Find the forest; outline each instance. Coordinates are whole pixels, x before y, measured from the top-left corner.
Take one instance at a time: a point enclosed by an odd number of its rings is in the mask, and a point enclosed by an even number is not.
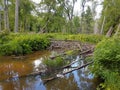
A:
[[[5,73],[2,68],[3,68],[3,57],[17,58],[32,54],[39,51],[43,52],[46,50],[50,51],[54,50],[61,48],[64,53],[69,55],[70,54],[77,50],[77,52],[80,50],[81,55],[85,56],[86,60],[94,62],[89,65],[90,70],[92,74],[96,77],[100,79],[98,84],[95,89],[96,90],[120,90],[120,66],[119,68],[120,62],[120,0],[37,0],[40,2],[36,2],[33,0],[0,0],[0,71],[0,87],[4,86],[1,81],[2,74]],[[53,57],[57,60],[51,60],[52,58],[43,61],[51,72],[53,70],[49,67],[57,68],[64,67],[64,64],[70,66],[72,62],[68,64],[65,61],[61,60],[61,53]],[[8,63],[15,59],[6,61]],[[16,90],[25,90],[20,88]],[[47,89],[49,90],[58,90],[56,89]],[[0,89],[1,90],[7,90],[9,89]],[[69,88],[64,90],[70,90]],[[80,42],[76,44],[75,42]],[[77,6],[78,4],[79,2],[79,6]],[[75,10],[78,9],[78,11]],[[31,89],[29,90],[35,90]],[[11,90],[15,89],[10,89]],[[40,89],[35,89],[36,90]],[[62,89],[57,89],[60,90]],[[87,90],[89,89],[84,89]]]

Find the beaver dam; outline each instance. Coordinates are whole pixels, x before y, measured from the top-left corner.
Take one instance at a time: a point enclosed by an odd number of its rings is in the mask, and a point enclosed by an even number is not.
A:
[[[67,41],[53,40],[51,41],[51,45],[47,50],[35,52],[31,54],[23,56],[1,56],[0,59],[0,90],[96,90],[96,88],[99,82],[98,81],[90,71],[89,66],[87,65],[92,65],[93,62],[91,61],[86,61],[84,57],[91,56],[94,49],[94,45],[92,45],[85,43],[84,44],[77,41]],[[61,60],[64,60],[64,62],[61,66],[57,67],[58,66],[50,67],[49,65],[49,67],[43,62],[47,59],[52,61],[57,60],[55,59],[59,57],[63,59]]]

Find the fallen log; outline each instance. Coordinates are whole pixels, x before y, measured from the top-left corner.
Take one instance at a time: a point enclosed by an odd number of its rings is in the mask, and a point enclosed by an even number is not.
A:
[[[88,49],[88,50],[80,52],[79,56],[80,55],[81,55],[85,54],[89,52],[93,52],[93,49]],[[65,53],[60,54],[55,56],[50,57],[50,59],[54,59],[63,55],[67,55],[66,51]],[[73,50],[73,52],[76,51],[81,51],[81,49],[76,49],[78,50]]]
[[[49,57],[50,59],[54,59],[63,55],[67,55],[67,52],[62,52],[64,53],[58,54],[59,55]],[[75,50],[71,50],[72,52],[77,51],[81,51],[81,49],[77,49]]]
[[[54,59],[63,55],[66,55],[66,53],[63,53],[55,56],[51,56],[50,59]]]
[[[79,61],[73,61],[73,62],[67,65],[62,67],[61,69],[68,68],[73,64]]]
[[[24,77],[33,76],[39,75],[45,72],[41,71],[38,71],[40,72],[35,72],[25,75],[17,76],[9,77],[8,80],[10,80],[14,78],[20,78]],[[73,61],[73,62],[65,66],[64,66],[61,68],[60,69],[68,68],[73,64],[78,61]],[[87,53],[92,50],[90,48],[89,50],[83,51],[79,54],[81,55]],[[51,58],[53,59],[62,55],[66,55],[66,53],[64,53],[59,55],[58,55],[54,57]],[[75,67],[74,69],[76,69]],[[63,74],[64,74],[64,73],[63,72]]]
[[[88,63],[78,67],[74,68],[74,69],[67,72],[62,73],[61,76],[72,72],[79,69],[83,68],[93,63],[93,61],[92,61]],[[58,75],[57,73],[55,76],[47,79],[43,79],[43,83],[46,84],[46,83],[55,79],[60,78],[56,76]]]
[[[93,61],[92,61],[88,63],[83,65],[76,68],[74,68],[74,69],[64,73],[62,74],[64,75],[74,71],[85,67],[93,63]]]
[[[91,52],[93,52],[93,49],[88,49],[88,50],[80,52],[79,56],[80,55],[81,55]]]
[[[88,57],[93,56],[93,53],[85,55],[85,57]]]

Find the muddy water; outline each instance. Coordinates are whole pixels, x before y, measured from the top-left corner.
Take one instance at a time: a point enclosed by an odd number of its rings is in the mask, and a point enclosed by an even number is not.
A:
[[[23,76],[27,74],[29,74],[34,72],[43,71],[44,73],[45,67],[42,63],[42,62],[44,59],[44,58],[49,56],[54,53],[52,53],[47,51],[43,51],[41,52],[35,52],[34,54],[26,55],[25,57],[15,58],[6,56],[4,57],[0,57],[0,90],[96,90],[96,79],[94,79],[92,74],[90,72],[88,68],[88,67],[78,70],[68,74],[61,78],[59,78],[55,80],[53,80],[45,84],[43,84],[42,77],[41,75],[33,76],[18,78],[19,76]],[[69,60],[80,60],[71,66],[74,67],[84,64],[86,62],[80,58],[80,56],[76,55],[74,56],[68,56]],[[63,72],[73,69],[74,68],[70,68],[68,69],[64,69]]]

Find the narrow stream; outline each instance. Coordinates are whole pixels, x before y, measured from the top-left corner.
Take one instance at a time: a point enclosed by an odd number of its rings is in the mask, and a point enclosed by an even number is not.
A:
[[[42,51],[40,52],[35,52],[34,54],[26,55],[24,59],[20,59],[20,58],[13,59],[13,57],[6,56],[2,57],[0,57],[0,90],[96,90],[97,82],[95,81],[97,81],[90,72],[88,67],[83,68],[72,72],[73,73],[66,74],[64,77],[53,80],[48,82],[49,83],[43,84],[42,77],[41,75],[33,76],[18,78],[18,76],[21,76],[35,72],[41,71],[43,72],[45,71],[45,67],[42,62],[43,61],[45,57],[49,57],[52,53],[53,52],[46,51]],[[78,55],[73,55],[75,56],[69,56],[68,58],[71,60],[77,60],[79,61],[75,63],[71,66],[74,67],[87,63],[85,60],[81,59],[82,58]],[[67,71],[73,68],[68,68],[70,69],[64,69],[63,72]]]

